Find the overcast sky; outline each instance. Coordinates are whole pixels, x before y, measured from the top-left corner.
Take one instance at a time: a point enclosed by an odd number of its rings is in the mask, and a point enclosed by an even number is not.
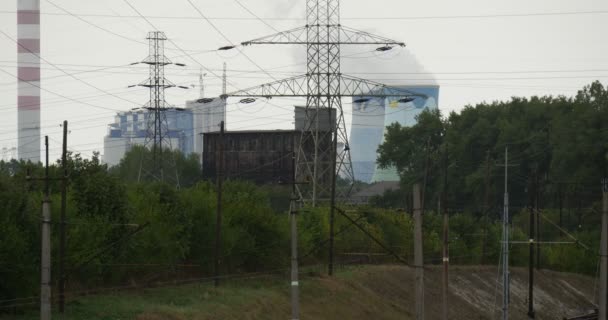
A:
[[[42,134],[51,136],[52,156],[57,157],[60,151],[61,131],[59,125],[64,119],[70,121],[70,149],[88,155],[94,150],[103,150],[103,138],[116,110],[128,110],[146,102],[149,94],[142,88],[127,89],[128,85],[139,83],[147,78],[146,66],[127,66],[132,62],[143,60],[148,52],[146,33],[154,28],[165,32],[171,41],[166,44],[166,54],[175,62],[186,63],[186,68],[168,67],[166,76],[178,85],[197,85],[200,65],[210,70],[205,78],[207,96],[217,96],[221,91],[221,70],[223,61],[228,64],[229,91],[273,81],[261,68],[278,80],[305,71],[303,46],[256,46],[225,52],[210,51],[229,43],[236,43],[304,25],[305,0],[191,0],[217,30],[196,11],[187,0],[128,0],[149,22],[140,17],[124,0],[41,0],[42,57],[49,62],[42,66],[42,107]],[[513,96],[552,95],[572,95],[583,86],[595,80],[608,81],[608,42],[605,37],[608,26],[608,2],[599,0],[463,0],[459,1],[441,0],[414,1],[400,0],[351,1],[341,3],[342,24],[405,42],[408,47],[377,54],[372,47],[360,46],[345,48],[341,72],[392,84],[433,83],[433,79],[441,86],[439,108],[446,111],[459,110],[466,105],[484,101],[505,100]],[[0,69],[9,73],[0,72],[0,148],[16,146],[17,110],[16,61],[16,0],[1,0],[0,5],[0,30],[11,38],[0,33]],[[228,130],[291,128],[293,119],[291,106],[302,102],[277,100],[256,102],[252,105],[241,105],[231,100],[227,109]],[[167,92],[167,101],[177,106],[199,96],[198,87],[190,90],[172,89]],[[266,24],[254,17],[252,13],[264,19]],[[344,104],[348,118],[350,105]]]

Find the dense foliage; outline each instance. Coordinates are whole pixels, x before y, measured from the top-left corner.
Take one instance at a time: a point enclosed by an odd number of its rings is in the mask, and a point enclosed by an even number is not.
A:
[[[433,211],[443,185],[442,162],[446,146],[448,151],[448,206],[450,210],[450,252],[454,264],[498,263],[500,231],[499,213],[502,202],[502,168],[494,165],[501,162],[505,146],[509,145],[514,167],[510,167],[510,191],[513,207],[513,239],[526,241],[530,178],[537,171],[545,217],[557,222],[562,214],[564,229],[591,248],[586,250],[577,245],[552,246],[541,249],[543,266],[559,270],[595,274],[599,234],[599,215],[593,209],[598,210],[599,180],[604,173],[608,133],[602,126],[608,119],[608,93],[598,82],[581,91],[575,98],[551,97],[525,99],[515,98],[508,102],[476,105],[443,118],[439,112],[424,112],[419,118],[418,124],[410,128],[392,125],[380,150],[379,164],[396,166],[401,174],[403,187],[411,191],[411,183],[422,181],[425,165],[429,164],[426,202],[427,210],[424,218],[425,256],[428,263],[441,263],[441,216]],[[145,284],[163,280],[208,277],[212,275],[215,232],[216,188],[213,182],[202,180],[197,158],[173,154],[181,187],[140,178],[139,169],[145,148],[134,148],[117,167],[109,168],[101,163],[97,154],[90,160],[75,154],[69,154],[68,222],[68,292],[118,285]],[[286,269],[289,263],[289,189],[281,186],[257,186],[247,182],[227,181],[224,186],[222,236],[222,274]],[[38,294],[40,242],[40,218],[43,184],[39,180],[26,181],[26,171],[37,178],[44,174],[42,166],[13,161],[0,163],[0,300],[34,296]],[[412,231],[408,197],[397,191],[392,191],[350,215],[370,234],[410,261],[413,254]],[[317,264],[325,260],[328,234],[328,208],[303,208],[298,217],[301,264]],[[336,250],[339,261],[395,261],[389,256],[370,255],[384,252],[381,247],[342,217],[336,216]],[[57,279],[60,182],[51,182],[52,215],[53,279]],[[527,247],[514,245],[511,258],[514,265],[527,264]],[[547,225],[542,230],[542,239],[563,239],[564,235]],[[60,177],[59,163],[51,167],[51,176]],[[564,207],[560,216],[559,203]],[[559,189],[561,197],[554,196]]]

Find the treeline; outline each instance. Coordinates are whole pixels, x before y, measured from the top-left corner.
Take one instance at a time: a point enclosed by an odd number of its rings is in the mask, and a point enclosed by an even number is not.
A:
[[[437,110],[424,112],[419,115],[417,125],[405,128],[396,123],[388,127],[385,142],[379,149],[378,164],[385,166],[395,166],[400,174],[403,184],[409,191],[413,182],[423,182],[427,171],[427,206],[435,204],[443,187],[445,168],[447,164],[447,194],[451,208],[481,213],[484,206],[491,206],[495,210],[501,207],[504,190],[504,166],[506,146],[509,154],[508,180],[511,205],[519,208],[529,206],[530,194],[526,191],[537,180],[542,207],[558,207],[561,201],[563,206],[575,208],[587,208],[601,198],[601,179],[607,176],[608,136],[608,91],[598,81],[579,91],[575,97],[550,97],[514,98],[505,102],[483,103],[473,106],[468,106],[458,113],[454,112],[446,115]]]
[[[375,206],[387,208],[404,208],[411,212],[411,190],[414,183],[425,184],[425,207],[435,209],[443,191],[446,195],[445,205],[452,214],[462,212],[470,213],[472,229],[481,226],[482,232],[472,232],[479,238],[502,218],[505,172],[505,155],[508,148],[508,190],[514,239],[523,241],[527,238],[530,208],[541,213],[536,224],[541,224],[540,237],[541,241],[584,242],[590,249],[583,249],[578,243],[541,246],[541,266],[594,274],[597,262],[602,191],[601,179],[608,176],[608,91],[601,83],[595,82],[581,89],[575,97],[551,97],[513,98],[509,101],[477,104],[446,115],[437,110],[420,113],[416,126],[406,127],[395,124],[388,126],[384,144],[379,147],[378,163],[382,166],[395,166],[400,175],[402,190],[389,192],[371,201]],[[486,246],[497,244],[498,238],[487,236]],[[521,250],[523,246],[513,245],[513,250]],[[486,254],[492,254],[488,248]],[[514,263],[520,262],[516,257]]]
[[[208,278],[213,275],[216,199],[216,188],[212,182],[180,177],[184,185],[178,189],[172,184],[148,181],[137,183],[137,173],[127,177],[121,167],[108,169],[98,158],[86,159],[71,153],[68,158],[69,176],[67,215],[67,245],[66,266],[68,298],[74,293],[109,287],[152,284],[179,279]],[[228,181],[223,187],[222,274],[231,275],[244,273],[288,270],[289,260],[288,207],[289,187],[260,187],[246,182]],[[45,173],[42,166],[13,161],[8,163],[0,162],[0,288],[0,308],[16,304],[20,309],[35,305],[39,288],[40,262],[40,220],[44,186],[41,180],[28,181],[25,176],[40,177]],[[408,261],[413,257],[413,223],[409,213],[363,206],[358,213],[348,215],[376,238]],[[327,208],[303,208],[299,215],[299,248],[302,265],[318,265],[326,262],[329,224]],[[338,263],[367,262],[396,262],[382,248],[339,214],[336,219],[336,251]],[[470,214],[459,214],[452,217],[452,252],[454,264],[480,264],[480,229]],[[441,262],[440,217],[429,211],[425,218],[425,256],[428,264]],[[51,181],[52,218],[52,280],[56,291],[59,239],[60,181]],[[492,226],[488,232],[488,262],[498,258],[499,226]],[[62,172],[58,162],[50,168],[50,177],[59,177]],[[127,155],[125,162],[130,163],[145,150],[137,149]],[[33,297],[17,304],[11,299]],[[186,174],[197,177],[199,173],[195,170]],[[0,312],[14,309],[2,308]]]
[[[596,267],[599,236],[599,181],[604,173],[608,132],[602,128],[607,119],[608,93],[598,82],[581,91],[576,97],[516,99],[503,103],[481,104],[443,118],[439,112],[423,112],[414,128],[390,126],[385,144],[380,149],[380,164],[397,166],[402,177],[403,191],[375,199],[373,205],[348,214],[370,233],[400,255],[411,261],[413,247],[409,189],[412,183],[422,181],[427,171],[426,202],[427,212],[424,218],[425,260],[429,263],[441,263],[441,218],[434,211],[443,183],[444,150],[448,150],[448,207],[451,213],[450,230],[451,262],[461,264],[496,264],[500,255],[500,216],[503,190],[502,157],[505,145],[509,146],[513,167],[509,167],[509,184],[513,218],[513,239],[526,241],[530,179],[538,176],[541,207],[547,220],[559,223],[561,211],[563,230],[590,247],[588,251],[577,244],[543,247],[541,251],[542,267],[593,274]],[[202,180],[197,158],[173,153],[180,189],[174,183],[139,180],[144,148],[134,148],[117,167],[109,168],[101,163],[97,154],[90,160],[73,153],[68,156],[69,181],[67,214],[68,246],[66,260],[68,293],[87,289],[136,284],[144,285],[163,280],[211,277],[213,268],[215,229],[216,189],[213,182]],[[289,186],[259,186],[227,178],[223,191],[222,274],[286,270],[289,264],[288,208],[290,193]],[[0,163],[0,307],[11,304],[10,299],[37,296],[39,289],[40,223],[43,182],[38,180],[27,181],[26,174],[40,178],[45,173],[42,166],[13,161]],[[301,264],[321,264],[327,259],[328,208],[304,208],[298,216]],[[358,261],[395,262],[390,256],[366,255],[386,252],[339,214],[336,219],[336,253],[340,262]],[[55,286],[57,278],[60,200],[60,181],[51,182],[52,218],[52,279]],[[513,245],[512,264],[527,264],[527,247]],[[543,239],[566,239],[566,235],[545,223],[541,231]],[[51,166],[50,175],[59,178],[63,171],[58,163]]]

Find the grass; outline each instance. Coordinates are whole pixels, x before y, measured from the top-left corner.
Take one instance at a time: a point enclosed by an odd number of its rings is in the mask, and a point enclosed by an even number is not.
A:
[[[64,315],[54,314],[52,319],[89,320],[183,320],[187,319],[206,320],[232,319],[259,320],[290,319],[290,300],[287,274],[245,279],[235,279],[226,281],[217,289],[209,282],[168,287],[117,292],[81,297],[68,303]],[[400,266],[366,266],[362,267],[349,267],[341,270],[333,277],[312,273],[302,279],[300,300],[302,319],[412,319],[415,299],[413,291],[414,275],[411,268]],[[478,319],[490,317],[492,301],[496,271],[494,267],[455,267],[451,269],[450,319]],[[541,271],[538,278],[538,286],[546,295],[537,319],[555,319],[586,305],[589,298],[568,289],[574,287],[586,292],[591,285],[590,279],[580,276]],[[438,303],[441,298],[441,268],[429,268],[425,273],[425,305],[428,319],[440,318]],[[525,287],[526,270],[513,269],[513,313],[525,315],[526,291],[518,292],[514,288]],[[38,319],[37,309],[18,316],[0,316],[1,320]],[[571,287],[561,285],[566,280]],[[481,301],[485,295],[488,301]]]
[[[281,292],[280,287],[285,285],[277,276],[262,279],[248,279],[240,281],[227,281],[217,289],[210,283],[191,284],[168,287],[135,290],[80,297],[67,303],[65,315],[54,312],[53,319],[72,319],[76,320],[85,319],[113,320],[132,319],[191,319],[202,313],[219,316],[228,315],[234,312],[235,308],[240,308],[260,297],[272,298]],[[33,310],[23,315],[13,316],[0,316],[0,318],[9,320],[18,319],[38,319],[39,315]]]

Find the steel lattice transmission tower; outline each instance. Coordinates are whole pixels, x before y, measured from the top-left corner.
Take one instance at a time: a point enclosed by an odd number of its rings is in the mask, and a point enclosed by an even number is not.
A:
[[[313,205],[329,200],[333,209],[336,193],[336,179],[340,177],[350,182],[348,188],[344,188],[339,196],[346,196],[350,191],[354,177],[342,105],[342,98],[350,96],[373,97],[386,97],[388,87],[382,84],[342,74],[340,69],[341,45],[379,45],[378,51],[390,50],[394,46],[405,46],[404,43],[342,26],[340,22],[340,0],[306,0],[307,25],[242,43],[245,46],[255,44],[305,44],[307,52],[307,67],[306,74],[227,94],[223,97],[306,97],[305,119],[296,156],[296,175],[298,181],[309,181],[309,185],[298,185],[299,196],[305,201]],[[425,95],[398,88],[390,88],[391,96],[399,95],[426,98]],[[230,49],[235,46],[227,46],[219,49]],[[331,117],[335,109],[335,121]]]
[[[149,54],[147,58],[140,62],[133,63],[133,65],[141,63],[149,65],[149,78],[136,86],[149,87],[149,100],[143,107],[148,110],[146,122],[146,137],[144,141],[144,147],[150,149],[150,155],[144,153],[141,160],[138,180],[149,179],[163,181],[167,179],[175,180],[176,185],[179,186],[179,181],[175,164],[175,160],[170,152],[173,150],[170,134],[170,129],[168,123],[166,114],[168,110],[173,110],[177,113],[180,109],[173,107],[166,102],[165,97],[165,89],[177,86],[173,83],[165,78],[165,66],[173,64],[180,66],[185,66],[179,63],[174,63],[164,55],[164,42],[168,39],[162,31],[150,31],[146,39],[149,39]],[[165,176],[165,169],[175,171],[169,176]],[[179,88],[187,89],[187,87],[179,86]]]

